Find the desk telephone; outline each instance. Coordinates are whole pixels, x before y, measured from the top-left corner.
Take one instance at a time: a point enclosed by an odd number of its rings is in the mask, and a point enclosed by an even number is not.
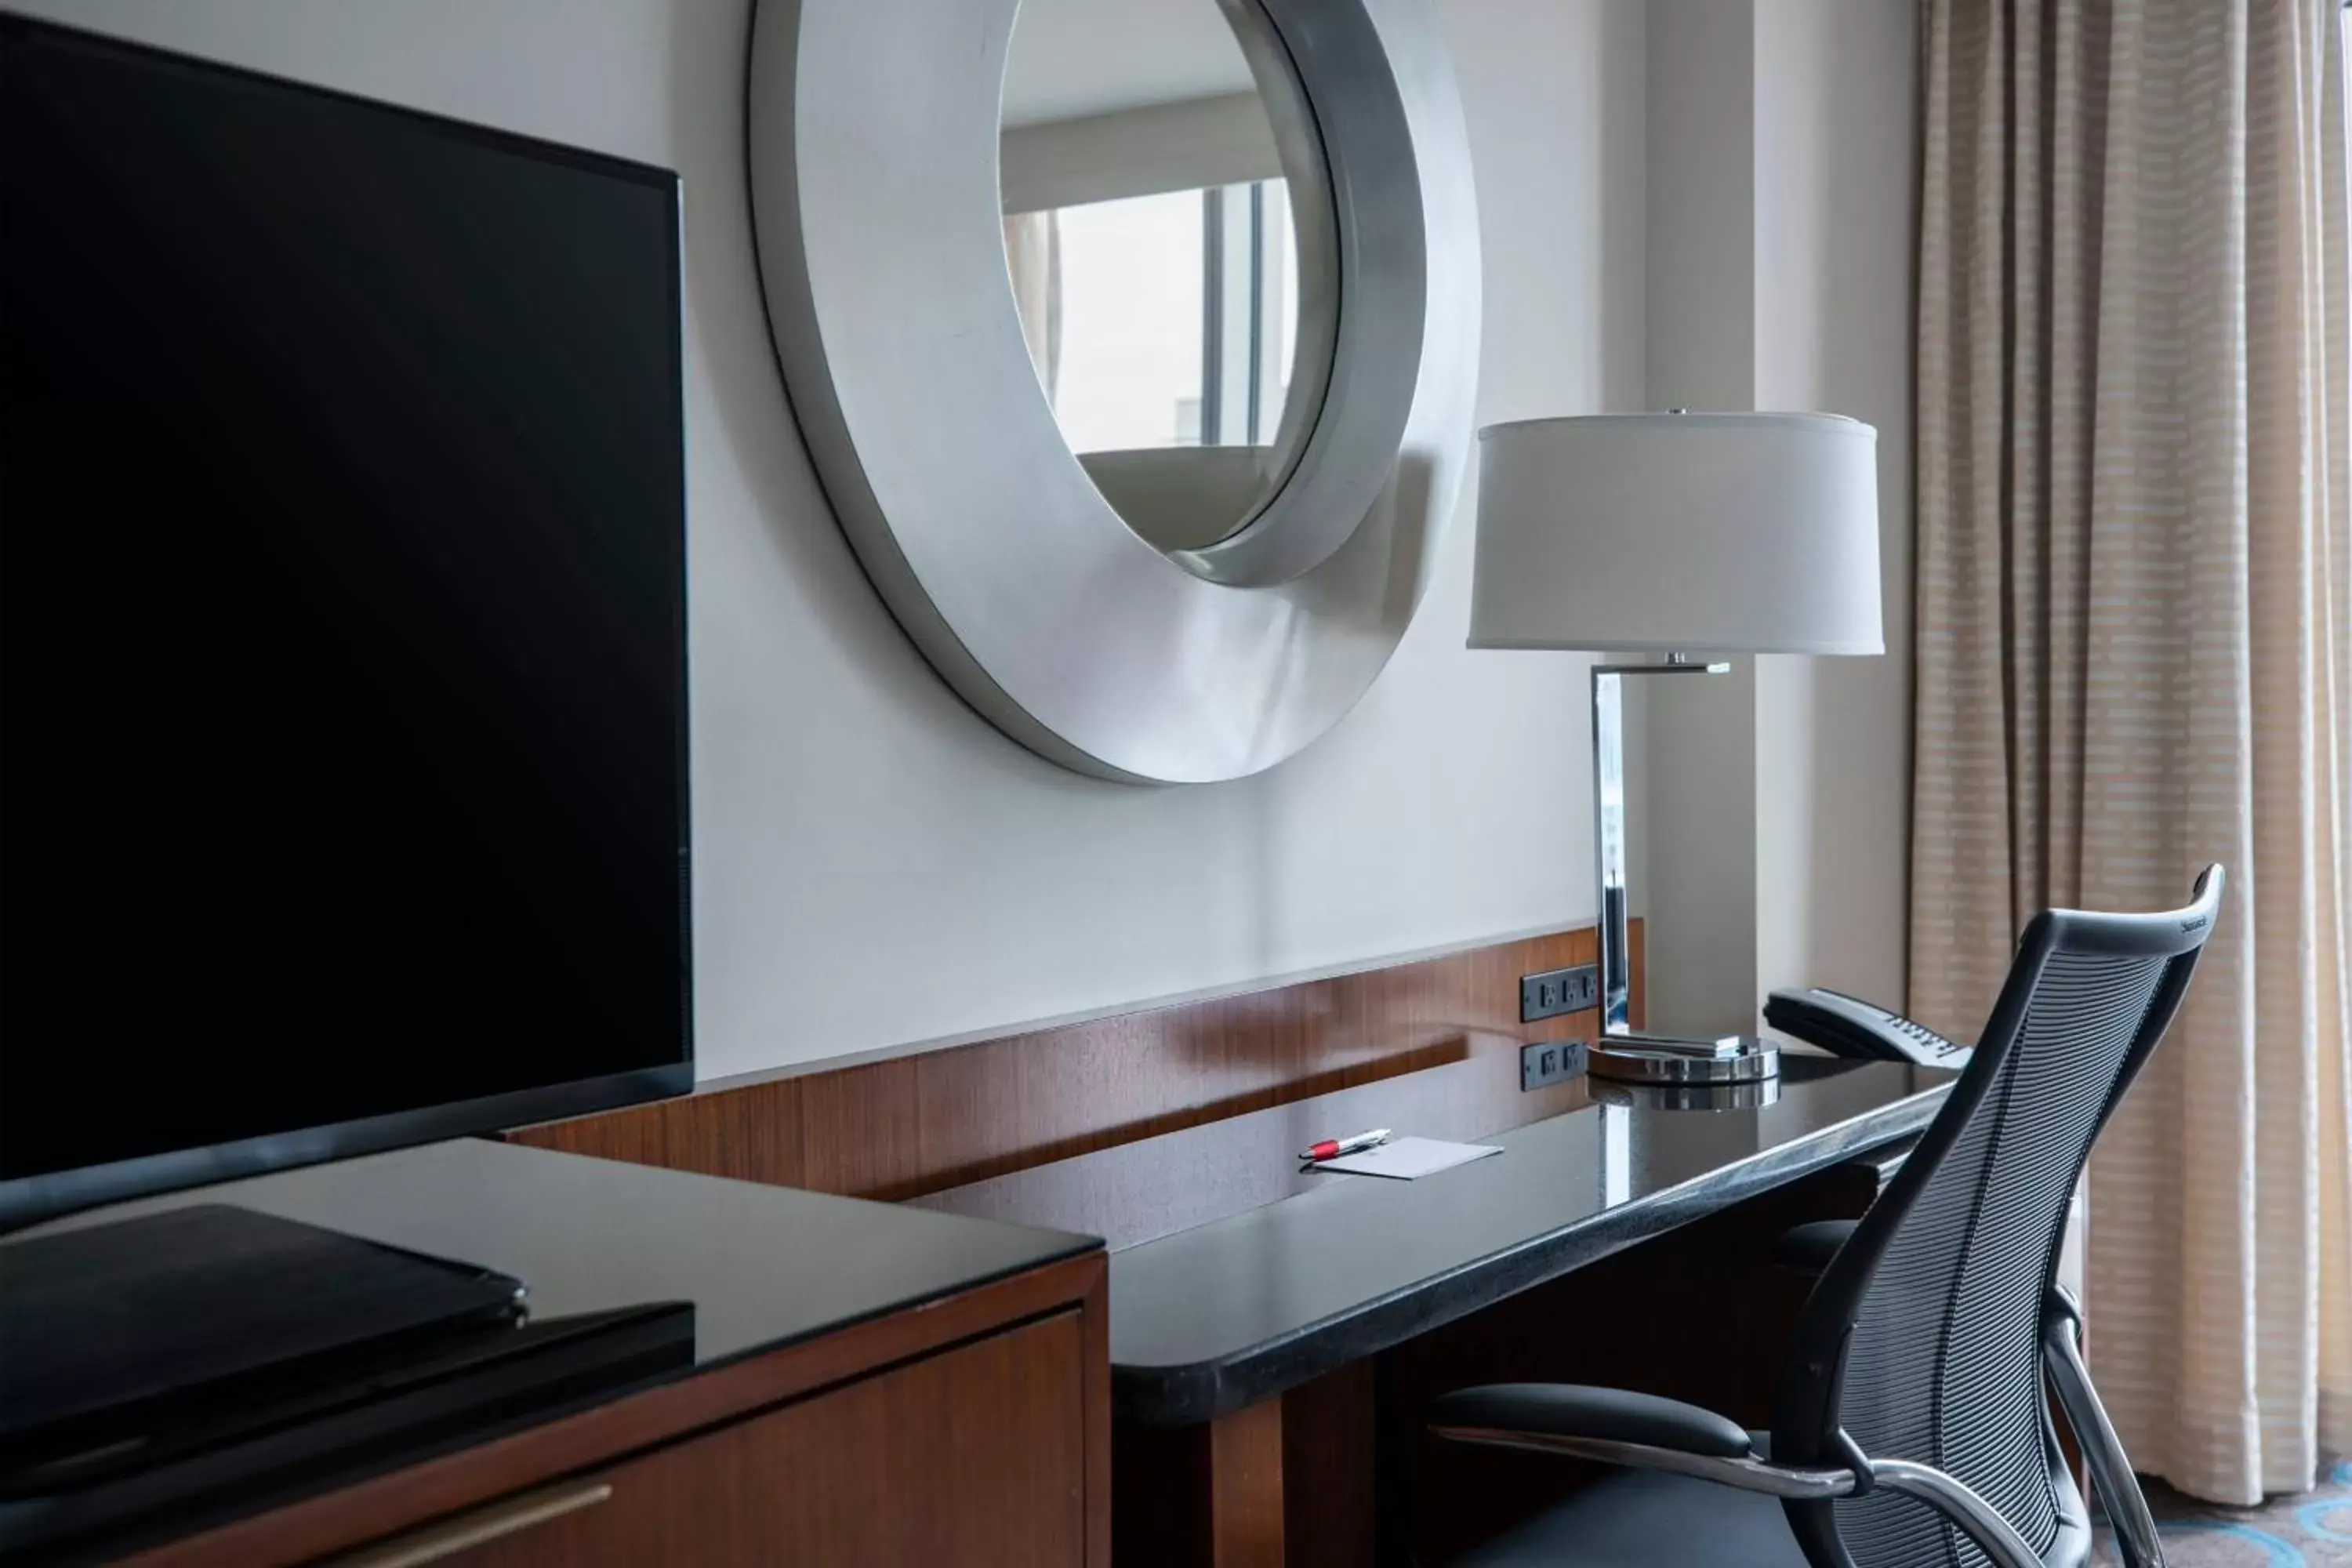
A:
[[[1772,991],[1763,1012],[1767,1024],[1781,1034],[1813,1044],[1842,1057],[1883,1059],[1957,1070],[1967,1068],[1972,1049],[1949,1040],[1911,1019],[1840,993],[1816,988]]]

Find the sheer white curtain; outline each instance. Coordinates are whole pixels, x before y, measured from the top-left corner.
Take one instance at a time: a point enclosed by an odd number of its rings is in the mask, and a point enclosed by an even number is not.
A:
[[[1008,215],[1003,225],[1010,276],[1025,342],[1050,403],[1058,394],[1062,326],[1062,290],[1060,230],[1057,214],[1050,210]]]
[[[2086,1275],[2094,1371],[2136,1464],[2197,1495],[2236,1503],[2311,1485],[2318,1449],[2352,1450],[2352,1013],[2347,992],[2352,872],[2352,313],[2347,313],[2346,106],[2338,0],[1926,0],[1918,397],[1918,575],[1911,1009],[1930,1024],[1963,1035],[1982,1022],[2022,922],[2045,905],[2154,909],[2178,901],[2203,861],[2230,865],[2231,898],[2178,1026],[2105,1135],[2090,1171]]]

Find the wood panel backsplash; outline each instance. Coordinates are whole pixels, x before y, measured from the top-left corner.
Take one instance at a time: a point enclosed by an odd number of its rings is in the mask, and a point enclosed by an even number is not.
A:
[[[1595,931],[1585,927],[1374,969],[1050,1027],[887,1059],[713,1082],[678,1099],[516,1130],[514,1141],[572,1152],[881,1200],[897,1200],[1468,1057],[1493,1058],[1495,1070],[1516,1073],[1516,1046],[1525,1039],[1589,1037],[1598,1031],[1595,1010],[1523,1026],[1517,1019],[1521,974],[1595,961]],[[1635,921],[1630,945],[1635,1023],[1643,1011],[1643,931]]]

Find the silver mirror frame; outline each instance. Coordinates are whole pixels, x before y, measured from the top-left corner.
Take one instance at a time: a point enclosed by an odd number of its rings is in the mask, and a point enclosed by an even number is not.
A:
[[[1324,733],[1359,700],[1393,652],[1425,592],[1465,472],[1472,432],[1481,322],[1477,222],[1463,117],[1432,0],[1261,0],[1263,16],[1297,72],[1328,172],[1340,301],[1329,376],[1315,426],[1284,487],[1238,533],[1202,550],[1166,555],[1138,538],[1101,497],[1063,439],[1025,349],[1003,258],[997,163],[1001,85],[1017,0],[757,0],[747,72],[747,160],[761,277],[776,348],[803,436],[839,521],[892,612],[933,665],[982,715],[1039,754],[1078,772],[1127,782],[1202,783],[1242,777],[1277,764]]]

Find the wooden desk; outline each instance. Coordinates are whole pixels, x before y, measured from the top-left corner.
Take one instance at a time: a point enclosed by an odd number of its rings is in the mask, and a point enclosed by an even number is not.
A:
[[[1364,1449],[1384,1426],[1391,1451],[1413,1413],[1371,1408],[1443,1371],[1360,1373],[1624,1250],[1780,1193],[1920,1131],[1956,1075],[1895,1065],[1790,1057],[1770,1103],[1740,1110],[1668,1109],[1653,1095],[1569,1109],[1526,1095],[1541,1118],[1519,1125],[1468,1077],[1479,1064],[1456,1063],[1045,1165],[916,1200],[926,1208],[1095,1232],[1109,1239],[1112,1387],[1118,1430],[1114,1481],[1118,1559],[1244,1564],[1364,1560],[1367,1533],[1378,1523],[1381,1553],[1401,1552],[1396,1519],[1373,1521],[1375,1475],[1402,1462]],[[1411,1184],[1300,1170],[1295,1152],[1318,1138],[1382,1125],[1418,1134],[1498,1142],[1506,1152]],[[1318,1475],[1313,1498],[1289,1485],[1289,1471],[1350,1447],[1359,1458],[1349,1476]],[[1304,1534],[1296,1522],[1324,1508],[1336,1489],[1355,1496],[1349,1517]],[[1318,1442],[1300,1442],[1299,1420],[1318,1424]],[[1814,1215],[1773,1211],[1770,1226]]]
[[[228,1184],[112,1210],[115,1214],[224,1201],[508,1272],[527,1281],[533,1315],[546,1319],[666,1300],[692,1305],[691,1352],[664,1371],[484,1425],[347,1455],[328,1467],[142,1515],[117,1515],[55,1555],[67,1562],[129,1561],[171,1568],[260,1568],[317,1562],[491,1568],[577,1565],[929,1563],[1103,1568],[1109,1559],[1104,1258],[1094,1239],[487,1142],[459,1141]]]

